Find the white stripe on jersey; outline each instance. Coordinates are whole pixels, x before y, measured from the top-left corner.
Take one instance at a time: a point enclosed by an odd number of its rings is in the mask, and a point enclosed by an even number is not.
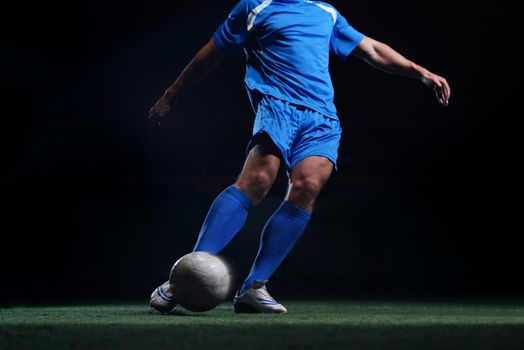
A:
[[[247,19],[247,29],[249,32],[253,28],[254,22],[258,14],[262,11],[268,6],[272,3],[272,0],[266,0],[252,10]]]
[[[336,23],[337,19],[337,13],[335,9],[331,7],[321,4],[312,1],[308,1],[306,2],[312,3],[316,5],[329,13],[330,13],[333,18],[334,24]]]

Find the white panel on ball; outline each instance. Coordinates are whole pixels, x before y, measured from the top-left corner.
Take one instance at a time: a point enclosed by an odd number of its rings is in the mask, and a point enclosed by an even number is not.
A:
[[[231,280],[229,271],[227,266],[221,259],[214,255],[204,252],[195,252],[184,255],[176,262],[171,270],[170,277],[171,290],[177,304],[189,310],[200,312],[207,311],[219,305],[227,296],[229,292]]]

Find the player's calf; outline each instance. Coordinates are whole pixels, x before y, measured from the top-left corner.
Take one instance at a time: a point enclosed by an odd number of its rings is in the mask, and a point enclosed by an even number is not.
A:
[[[261,170],[247,174],[241,175],[234,185],[236,187],[248,195],[254,205],[260,203],[266,195],[273,184],[274,178],[266,169],[261,169]]]

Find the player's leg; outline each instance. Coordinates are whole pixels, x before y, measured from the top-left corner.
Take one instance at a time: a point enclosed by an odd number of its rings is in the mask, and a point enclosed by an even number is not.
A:
[[[321,190],[331,175],[333,168],[333,163],[325,157],[321,156],[309,156],[300,161],[291,169],[290,176],[290,180],[286,200],[290,203],[309,212],[312,212],[316,200]]]
[[[336,163],[337,153],[341,132],[339,121],[325,116],[320,113],[310,110],[297,108],[293,115],[293,119],[298,121],[299,128],[288,154],[287,160],[290,182],[286,199],[270,218],[263,230],[258,253],[249,275],[235,298],[235,312],[286,312],[285,308],[273,299],[266,290],[265,284],[293,247],[303,233],[310,219],[315,201],[321,189],[329,177]]]
[[[242,287],[235,299],[235,311],[240,312],[286,312],[285,308],[273,299],[267,292],[264,285],[288,254],[303,233],[310,219],[314,203],[321,189],[328,179],[333,169],[333,163],[324,157],[312,156],[302,160],[291,170],[289,187],[286,199],[267,222],[262,232],[259,249],[251,270]]]
[[[213,203],[204,221],[196,244],[193,251],[205,251],[215,254],[221,251],[233,237],[242,227],[247,217],[250,207],[259,203],[270,189],[277,175],[280,164],[280,152],[267,135],[263,135],[249,152],[242,170],[236,182],[219,194]],[[168,313],[175,307],[176,303],[171,293],[169,280],[153,291],[150,301],[150,305],[161,313]]]
[[[325,157],[311,156],[300,161],[291,171],[288,192],[285,199],[266,224],[262,232],[259,250],[251,271],[244,284],[243,289],[249,288],[253,280],[268,280],[269,278],[292,248],[305,229],[310,218],[314,203],[320,191],[332,172],[333,164]]]
[[[271,187],[278,173],[280,162],[278,150],[268,136],[261,138],[255,146],[250,150],[242,170],[236,182],[220,193],[213,203],[204,221],[196,244],[193,251],[204,251],[214,254],[219,253],[242,227],[246,220],[250,207],[259,203],[265,196]]]
[[[281,156],[280,151],[270,138],[266,133],[262,133],[255,146],[251,149],[240,174],[233,186],[245,193],[250,199],[253,205],[257,205],[267,194],[276,179],[281,162]]]

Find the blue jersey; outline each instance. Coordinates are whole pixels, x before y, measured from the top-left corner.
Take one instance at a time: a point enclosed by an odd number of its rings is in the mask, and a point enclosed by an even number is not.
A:
[[[245,82],[249,97],[253,103],[257,91],[292,103],[310,108],[331,118],[338,119],[334,99],[334,92],[329,71],[329,56],[330,52],[344,59],[348,56],[364,37],[360,32],[356,31],[334,7],[324,2],[301,0],[241,0],[234,8],[228,17],[215,32],[213,38],[218,48],[228,53],[245,51],[247,59]]]

